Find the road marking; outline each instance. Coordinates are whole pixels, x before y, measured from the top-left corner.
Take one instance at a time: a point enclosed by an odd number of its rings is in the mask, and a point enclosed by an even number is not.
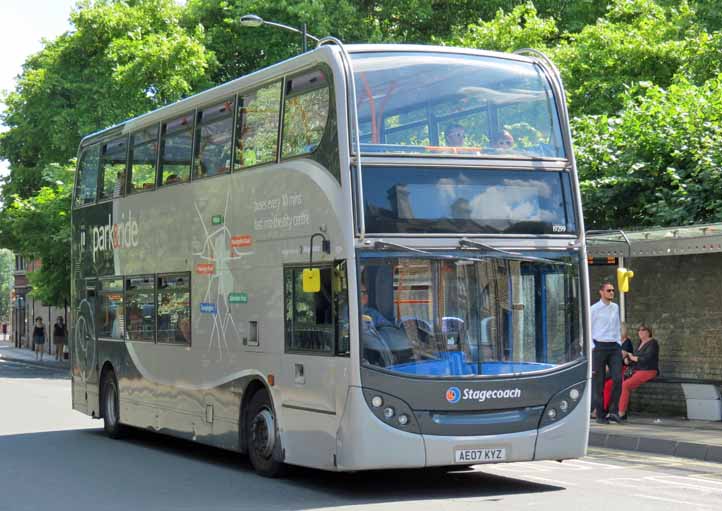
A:
[[[565,461],[562,465],[568,467],[574,467],[574,470],[594,470],[598,469],[609,470],[617,470],[622,469],[626,467],[593,461],[588,461],[582,460],[576,459],[578,460],[569,460]]]
[[[689,507],[691,503],[688,501],[684,501],[673,499],[661,497],[642,494],[634,494],[631,496],[636,497],[649,499],[651,500],[667,502],[683,505],[685,508]],[[716,506],[700,503],[695,503],[691,505],[712,509],[716,509],[718,507]]]
[[[608,484],[608,485],[625,487],[634,488],[638,488],[640,479],[636,477],[631,478],[615,478],[609,479],[607,478],[596,481],[601,484]]]
[[[706,481],[679,476],[649,476],[644,478],[651,481],[683,487],[706,491],[714,493],[722,493],[722,487],[722,483],[715,481]],[[692,484],[693,482],[697,482],[701,483],[706,482],[721,485],[720,487],[711,487],[698,484]],[[678,481],[675,479],[682,479],[682,481]]]

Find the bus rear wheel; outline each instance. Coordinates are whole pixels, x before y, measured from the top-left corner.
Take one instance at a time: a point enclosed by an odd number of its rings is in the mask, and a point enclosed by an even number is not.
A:
[[[101,384],[101,399],[105,433],[111,438],[117,439],[123,436],[124,428],[120,421],[118,387],[117,381],[113,371],[107,371],[104,375]]]
[[[267,477],[279,477],[285,473],[285,464],[273,454],[281,451],[280,439],[277,432],[276,416],[268,394],[265,390],[260,390],[253,395],[249,404],[246,425],[246,434],[248,455],[254,470],[260,475]]]

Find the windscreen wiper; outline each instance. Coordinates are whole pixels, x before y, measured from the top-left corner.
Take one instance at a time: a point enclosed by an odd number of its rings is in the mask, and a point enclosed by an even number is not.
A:
[[[389,242],[382,240],[377,240],[374,244],[374,249],[394,248],[412,252],[419,253],[424,255],[438,257],[438,255],[430,252],[400,244],[396,243]]]
[[[480,248],[489,250],[503,254],[513,259],[517,260],[567,266],[572,266],[571,263],[534,256],[524,255],[518,252],[513,252],[498,248],[485,243],[465,238],[462,238],[459,242],[459,248]]]

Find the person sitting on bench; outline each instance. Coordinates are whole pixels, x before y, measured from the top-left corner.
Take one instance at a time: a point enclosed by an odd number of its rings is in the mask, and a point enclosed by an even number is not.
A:
[[[622,385],[622,390],[619,402],[619,411],[620,419],[626,420],[626,415],[628,408],[631,392],[635,389],[647,382],[657,377],[659,373],[659,345],[657,340],[653,338],[653,331],[651,327],[643,323],[638,329],[638,334],[640,339],[640,343],[635,351],[635,354],[628,354],[629,361],[633,364],[633,372],[631,377],[625,380]]]

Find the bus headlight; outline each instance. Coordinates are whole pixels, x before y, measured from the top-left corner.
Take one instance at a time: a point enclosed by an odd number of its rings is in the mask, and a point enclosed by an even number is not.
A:
[[[363,395],[369,409],[377,419],[389,426],[403,431],[407,433],[421,433],[418,419],[411,407],[404,401],[399,398],[389,394],[372,389],[363,389]]]
[[[582,381],[557,393],[547,404],[539,424],[539,428],[541,428],[562,420],[572,412],[581,401],[586,385],[586,381]]]

